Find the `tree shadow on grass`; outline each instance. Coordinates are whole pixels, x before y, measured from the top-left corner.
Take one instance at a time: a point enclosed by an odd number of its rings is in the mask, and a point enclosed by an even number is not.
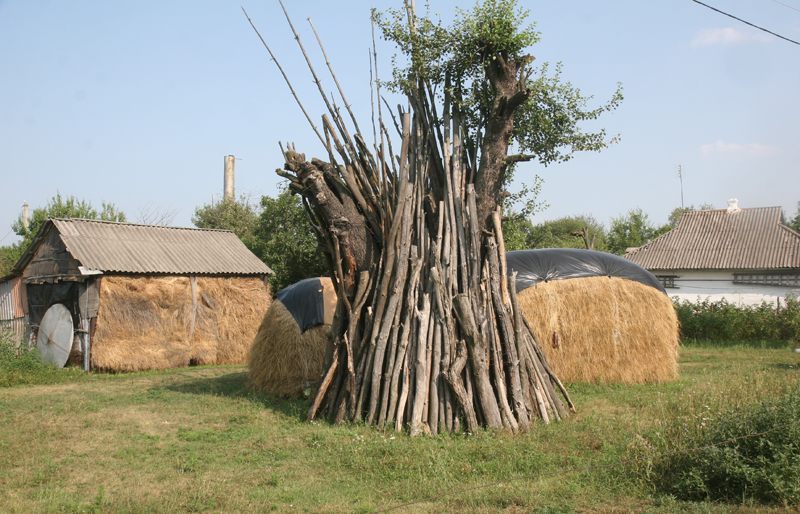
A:
[[[233,398],[247,399],[255,404],[300,421],[305,421],[309,406],[309,401],[304,399],[300,400],[289,400],[251,392],[247,385],[248,378],[246,372],[236,372],[212,377],[195,378],[163,386],[164,389],[187,394],[218,396]]]
[[[800,360],[795,364],[779,363],[775,363],[769,365],[772,367],[780,370],[791,371],[795,371],[800,370]]]

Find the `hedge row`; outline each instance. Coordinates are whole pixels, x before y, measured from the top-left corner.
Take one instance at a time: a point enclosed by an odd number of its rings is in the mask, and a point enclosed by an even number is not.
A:
[[[797,297],[789,296],[777,306],[764,302],[759,305],[739,307],[724,300],[714,302],[707,300],[694,303],[685,300],[681,303],[677,298],[673,299],[680,323],[684,341],[701,340],[719,342],[729,341],[752,342],[756,341],[795,342],[800,341],[800,302]]]

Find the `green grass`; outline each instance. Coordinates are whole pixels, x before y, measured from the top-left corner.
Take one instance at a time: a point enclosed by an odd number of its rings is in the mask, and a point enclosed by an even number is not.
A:
[[[324,423],[304,423],[308,403],[272,399],[247,392],[243,367],[215,367],[116,375],[74,375],[68,370],[54,383],[0,388],[0,512],[370,512],[456,490],[537,473],[609,463],[679,447],[686,442],[680,430],[684,423],[697,433],[711,413],[750,408],[758,400],[780,396],[800,382],[800,356],[790,351],[741,347],[712,348],[688,346],[681,349],[681,378],[673,383],[645,386],[569,385],[578,412],[563,423],[536,424],[528,434],[486,433],[415,438],[358,424],[334,427]],[[571,512],[754,512],[798,512],[792,508],[748,502],[737,504],[684,501],[658,487],[652,477],[654,462],[644,461],[626,466],[513,481],[413,505],[396,512],[566,513]]]
[[[768,339],[756,340],[718,340],[700,339],[682,338],[681,343],[684,347],[703,348],[744,348],[767,349],[792,349],[799,346],[800,343],[786,340],[772,340]]]
[[[71,368],[67,370],[60,370],[56,367],[42,362],[38,352],[29,348],[26,343],[21,342],[16,335],[5,332],[0,332],[0,387],[28,384],[49,384],[82,379],[86,375],[76,368]]]

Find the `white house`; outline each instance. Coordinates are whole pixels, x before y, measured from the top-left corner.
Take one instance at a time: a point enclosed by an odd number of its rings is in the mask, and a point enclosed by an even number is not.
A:
[[[790,294],[800,296],[800,234],[783,224],[783,210],[779,207],[751,208],[739,208],[734,198],[726,210],[697,211],[684,213],[677,227],[641,247],[630,249],[624,257],[638,264],[657,276],[671,296],[695,302],[699,299],[717,301],[724,297],[727,301],[741,305],[759,304],[763,301],[780,304]]]

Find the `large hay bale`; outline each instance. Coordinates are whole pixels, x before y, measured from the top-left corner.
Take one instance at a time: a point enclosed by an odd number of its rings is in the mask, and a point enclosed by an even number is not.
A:
[[[538,338],[550,364],[559,378],[566,382],[609,383],[660,383],[677,378],[678,364],[679,325],[673,304],[665,294],[654,288],[635,281],[616,277],[597,276],[542,282],[519,292],[518,297],[523,314]],[[557,334],[558,345],[554,349],[553,334]]]
[[[259,316],[269,305],[270,293],[258,277],[198,278],[193,292],[190,277],[138,277],[106,276],[101,279],[99,309],[95,334],[92,338],[92,365],[101,371],[132,371],[168,369],[193,365],[226,364],[242,364],[246,362],[250,342],[255,334]]]
[[[302,397],[306,388],[315,389],[319,383],[323,360],[331,326],[327,324],[320,324],[301,333],[300,328],[290,312],[280,300],[274,299],[261,324],[251,347],[248,364],[248,384],[253,391],[274,396],[293,398]]]

